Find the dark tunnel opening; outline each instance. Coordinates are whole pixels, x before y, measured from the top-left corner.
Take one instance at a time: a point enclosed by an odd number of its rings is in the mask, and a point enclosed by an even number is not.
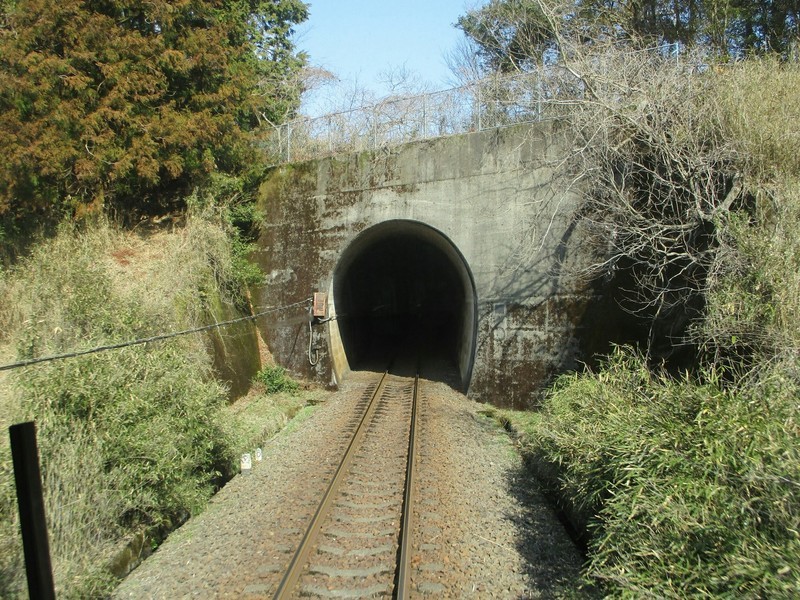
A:
[[[391,361],[399,362],[420,361],[423,376],[447,381],[464,390],[468,387],[474,353],[476,323],[474,286],[471,274],[462,256],[446,237],[432,228],[413,221],[392,221],[376,226],[361,234],[346,251],[334,275],[334,305],[343,351],[350,369],[384,370]]]

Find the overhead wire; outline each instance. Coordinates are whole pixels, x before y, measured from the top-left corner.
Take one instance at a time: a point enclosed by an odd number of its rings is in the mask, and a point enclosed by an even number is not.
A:
[[[60,354],[28,359],[0,366],[0,371],[11,370],[37,364],[87,355],[122,348],[150,343],[224,327],[238,323],[255,320],[263,316],[312,302],[312,298],[308,298],[285,306],[271,308],[251,315],[203,326],[196,327],[180,331],[157,335],[119,343],[111,344]]]

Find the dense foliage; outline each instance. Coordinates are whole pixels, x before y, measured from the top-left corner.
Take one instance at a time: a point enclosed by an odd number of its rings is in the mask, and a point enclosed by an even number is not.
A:
[[[221,305],[247,310],[246,285],[259,282],[264,276],[247,258],[260,221],[249,198],[264,159],[261,140],[270,125],[287,119],[298,107],[301,89],[297,75],[306,60],[291,43],[292,27],[307,18],[307,6],[299,0],[167,0],[109,2],[104,0],[0,0],[0,203],[0,363],[145,337],[219,320]],[[35,418],[37,424],[52,556],[59,597],[104,597],[115,583],[108,562],[133,530],[163,531],[200,509],[218,484],[233,472],[235,455],[274,433],[302,401],[251,401],[248,409],[233,415],[226,406],[227,390],[216,380],[210,348],[202,336],[191,336],[17,370],[0,376],[0,413],[4,424]],[[0,444],[0,597],[24,597],[24,577],[8,441]],[[147,241],[109,226],[106,218],[150,228],[137,217],[168,214],[187,225],[174,233],[157,232]],[[43,241],[29,235],[45,226],[51,235]]]
[[[795,2],[775,2],[768,0],[676,0],[654,0],[613,2],[601,0],[581,0],[574,2],[531,0],[491,0],[483,6],[470,10],[458,20],[457,25],[469,39],[483,73],[494,73],[528,69],[544,60],[556,58],[559,47],[559,29],[570,28],[574,36],[589,46],[612,39],[621,44],[648,45],[675,44],[681,50],[701,48],[724,57],[741,57],[755,53],[777,53],[786,57],[797,53],[800,33],[800,6]]]
[[[166,528],[199,510],[222,479],[233,472],[239,447],[241,417],[232,422],[226,414],[227,392],[214,376],[210,344],[200,334],[21,369],[4,374],[0,394],[3,424],[36,419],[43,473],[51,550],[59,597],[102,597],[114,583],[107,567],[121,541],[137,530]],[[173,234],[158,233],[151,239],[117,231],[100,221],[87,231],[65,226],[54,239],[37,246],[30,255],[0,277],[0,355],[4,364],[18,358],[46,355],[123,341],[213,322],[216,303],[238,304],[239,276],[223,218],[190,216],[187,227]],[[0,447],[0,597],[22,596],[25,584],[10,456],[7,437]],[[246,439],[286,421],[272,409],[269,423],[265,420]]]
[[[471,10],[459,18],[456,26],[473,42],[473,50],[480,61],[480,67],[486,73],[506,73],[528,69],[542,60],[546,51],[553,46],[553,34],[541,6],[536,3],[523,0],[493,0],[482,7]]]
[[[29,217],[52,219],[113,204],[125,215],[135,211],[162,212],[212,173],[242,174],[259,162],[255,147],[259,123],[280,121],[297,107],[300,89],[289,84],[305,58],[295,53],[290,38],[293,26],[307,18],[307,6],[298,0],[179,1],[19,0],[2,3],[0,23],[0,155],[0,217],[6,230],[11,231]]]
[[[601,586],[607,597],[636,598],[791,598],[800,593],[800,538],[797,527],[800,504],[800,423],[796,401],[800,389],[796,376],[774,370],[755,385],[729,387],[712,370],[699,379],[676,379],[652,374],[640,355],[628,348],[618,350],[598,374],[572,375],[559,380],[540,414],[509,416],[525,434],[527,450],[543,471],[558,474],[548,480],[550,490],[571,512],[579,527],[589,527],[589,560],[584,571],[588,580]]]

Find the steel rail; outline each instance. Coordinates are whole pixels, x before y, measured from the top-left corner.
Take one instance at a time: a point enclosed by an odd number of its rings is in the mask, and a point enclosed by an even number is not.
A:
[[[384,373],[363,415],[360,423],[350,442],[340,463],[306,531],[295,554],[274,595],[274,600],[282,600],[289,597],[291,592],[297,583],[313,547],[315,541],[320,531],[320,525],[329,512],[336,493],[350,466],[355,455],[355,451],[364,435],[370,418],[376,407],[376,401],[383,391],[388,373],[388,369]]]
[[[410,565],[411,557],[412,505],[412,500],[415,494],[414,468],[416,459],[415,443],[416,439],[417,413],[419,374],[415,375],[413,394],[411,421],[409,431],[409,444],[403,512],[398,564],[398,570],[395,594],[396,600],[406,600],[410,597],[411,587],[411,569]]]

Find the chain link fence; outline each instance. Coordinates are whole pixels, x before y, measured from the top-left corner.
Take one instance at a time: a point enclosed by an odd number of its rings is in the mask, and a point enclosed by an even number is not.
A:
[[[415,141],[506,126],[561,118],[584,97],[584,84],[575,74],[562,66],[548,64],[534,72],[497,75],[446,90],[411,96],[390,96],[373,105],[311,118],[300,118],[275,127],[265,149],[278,162],[301,161],[341,153],[368,150]],[[673,45],[622,52],[612,49],[600,50],[587,58],[591,63],[595,92],[606,86],[614,87],[620,72],[642,69],[645,65],[696,72],[708,67],[704,57],[682,56]]]
[[[431,138],[476,131],[527,122],[547,120],[562,116],[569,102],[582,94],[580,82],[563,68],[549,68],[541,72],[496,76],[451,89],[412,96],[391,96],[373,105],[313,118],[300,118],[274,128],[266,152],[282,161],[300,161],[340,153],[366,150]]]

